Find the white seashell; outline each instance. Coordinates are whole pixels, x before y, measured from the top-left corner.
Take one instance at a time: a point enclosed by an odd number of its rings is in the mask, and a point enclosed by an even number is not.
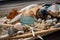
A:
[[[55,28],[60,27],[60,23],[57,23],[55,26]]]
[[[53,18],[53,22],[57,22],[57,21],[56,17],[54,20]]]
[[[50,19],[51,17],[52,16],[48,15],[47,18]]]
[[[45,20],[42,20],[42,23],[45,23]]]
[[[50,20],[46,20],[46,23],[52,23],[53,22],[52,19],[48,19]]]
[[[15,29],[19,30],[23,30],[23,25],[22,27],[21,23],[16,23],[14,26]]]
[[[54,13],[59,11],[59,9],[55,3],[54,5],[53,5],[47,9],[49,10],[53,12],[54,12]]]
[[[16,33],[24,33],[24,31],[19,31]]]
[[[42,19],[38,19],[38,22],[42,22]]]

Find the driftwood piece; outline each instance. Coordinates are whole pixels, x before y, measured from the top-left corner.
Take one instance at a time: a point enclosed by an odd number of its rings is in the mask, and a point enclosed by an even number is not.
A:
[[[54,32],[60,30],[60,28],[51,28],[51,29],[39,31],[35,32],[36,37],[37,35],[44,36]],[[5,34],[5,37],[3,36],[4,37],[0,36],[0,39],[12,39],[23,38],[32,37],[33,36],[32,33],[28,33],[26,34],[14,36],[9,37],[9,34],[7,37]]]
[[[54,32],[60,30],[60,28],[52,28],[48,30],[44,30],[35,32],[35,35],[45,36],[46,35]],[[19,38],[23,38],[32,37],[33,36],[32,33],[27,33],[29,34],[18,35],[10,38],[13,38],[11,39]]]
[[[10,27],[15,25],[9,24],[4,24],[0,23],[0,26],[7,27],[5,26]]]

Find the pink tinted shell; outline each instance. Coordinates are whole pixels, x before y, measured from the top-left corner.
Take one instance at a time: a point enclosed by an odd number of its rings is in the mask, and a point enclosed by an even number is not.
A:
[[[19,30],[23,30],[23,27],[25,27],[20,24],[22,23],[16,23],[14,26],[15,29]]]

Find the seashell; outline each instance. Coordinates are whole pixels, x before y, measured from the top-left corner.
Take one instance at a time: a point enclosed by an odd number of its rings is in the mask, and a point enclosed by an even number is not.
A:
[[[50,20],[46,20],[46,23],[52,23],[53,22],[52,19],[48,19]]]
[[[53,18],[53,22],[57,22],[57,21],[56,17],[54,20]]]
[[[53,22],[52,25],[56,25],[56,22]]]
[[[19,31],[16,33],[24,33],[24,31]]]
[[[42,21],[42,19],[39,18],[38,21],[40,24]]]
[[[51,19],[51,16],[49,15],[48,14],[47,19]]]
[[[53,27],[57,28],[60,27],[60,23],[58,23]]]
[[[18,30],[23,30],[23,25],[22,27],[21,23],[16,23],[14,26],[15,29]]]
[[[50,9],[50,11],[55,13],[55,12],[59,11],[59,9],[56,4],[53,5],[48,8],[49,11]]]

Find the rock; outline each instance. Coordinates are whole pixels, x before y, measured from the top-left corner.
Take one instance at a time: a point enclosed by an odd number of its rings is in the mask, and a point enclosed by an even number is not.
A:
[[[37,19],[40,18],[44,19],[47,15],[48,14],[46,8],[44,7],[40,8],[42,9],[38,9],[36,16]]]
[[[23,27],[25,27],[20,24],[22,23],[16,23],[14,26],[15,29],[18,30],[23,30]]]
[[[13,35],[14,34],[14,30],[10,29],[9,28],[8,33],[9,35]]]

